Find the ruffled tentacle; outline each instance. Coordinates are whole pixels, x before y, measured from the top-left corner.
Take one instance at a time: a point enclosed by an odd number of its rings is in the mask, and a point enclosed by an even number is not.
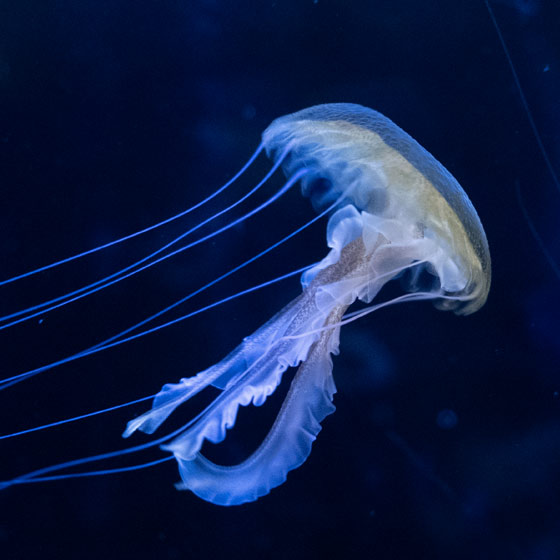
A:
[[[183,488],[189,489],[201,497],[216,504],[233,505],[255,500],[283,482],[289,471],[302,464],[310,453],[312,443],[321,429],[320,422],[334,410],[332,399],[335,389],[332,373],[331,353],[338,353],[339,322],[345,310],[357,297],[363,297],[370,279],[369,255],[387,240],[380,233],[366,244],[363,235],[364,217],[349,205],[337,211],[329,223],[329,254],[303,277],[304,292],[250,337],[221,362],[192,378],[182,380],[177,384],[166,385],[156,397],[152,410],[127,424],[126,436],[139,429],[151,434],[177,406],[211,384],[222,390],[211,404],[184,427],[183,431],[162,448],[173,453],[178,462]],[[256,452],[239,465],[228,467],[216,465],[201,455],[200,450],[205,440],[215,443],[221,442],[235,422],[239,406],[261,405],[276,388],[287,368],[299,366],[281,410],[268,435]]]
[[[284,482],[289,472],[302,464],[310,454],[312,444],[321,429],[320,422],[335,410],[332,400],[336,390],[332,374],[332,360],[329,352],[335,351],[338,345],[338,328],[324,334],[313,346],[306,361],[300,365],[279,413],[270,431],[261,446],[245,461],[235,466],[220,466],[210,461],[199,452],[192,454],[186,440],[177,439],[164,448],[173,452],[178,463],[182,481],[177,488],[190,490],[203,499],[219,505],[236,505],[256,500]]]
[[[152,409],[138,417],[128,422],[122,437],[128,437],[137,430],[151,434],[160,426],[179,405],[185,402],[210,385],[223,389],[227,386],[231,385],[253,367],[257,361],[271,349],[276,341],[288,330],[300,308],[299,304],[302,296],[299,296],[250,336],[246,337],[239,346],[220,362],[190,378],[182,378],[179,383],[165,384],[154,399]],[[300,353],[306,353],[306,348],[299,348]]]

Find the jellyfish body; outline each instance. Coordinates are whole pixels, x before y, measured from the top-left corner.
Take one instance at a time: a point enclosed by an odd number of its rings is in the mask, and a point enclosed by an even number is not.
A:
[[[179,405],[211,384],[221,391],[212,403],[162,448],[176,458],[182,482],[178,487],[188,489],[207,501],[222,505],[235,505],[255,500],[286,480],[287,473],[306,461],[324,418],[334,411],[333,396],[336,390],[332,374],[332,354],[338,353],[340,330],[348,307],[357,300],[370,304],[388,281],[406,272],[408,293],[400,299],[431,299],[437,307],[466,315],[479,309],[487,299],[490,283],[490,259],[485,232],[471,203],[453,176],[401,128],[376,111],[355,104],[327,104],[314,107],[277,119],[265,130],[262,140],[268,154],[281,163],[288,177],[302,172],[302,190],[317,209],[334,208],[327,225],[328,255],[302,275],[303,293],[244,341],[222,361],[199,374],[164,386],[155,398],[152,409],[129,423],[123,435],[127,437],[137,430],[152,434]],[[251,456],[238,465],[221,467],[200,453],[204,440],[219,444],[234,425],[239,406],[262,405],[275,390],[289,366],[297,369],[282,407],[266,438]]]

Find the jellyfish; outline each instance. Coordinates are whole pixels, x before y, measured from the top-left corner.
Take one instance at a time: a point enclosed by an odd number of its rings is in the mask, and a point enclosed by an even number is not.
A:
[[[289,472],[305,462],[321,429],[321,422],[334,411],[333,399],[335,391],[332,356],[339,353],[340,327],[389,304],[430,299],[437,308],[465,316],[479,310],[487,300],[491,279],[491,265],[487,240],[481,222],[471,202],[454,177],[409,135],[381,113],[356,104],[334,103],[311,107],[277,119],[263,132],[261,147],[274,162],[273,170],[281,166],[289,180],[277,196],[299,181],[302,192],[321,216],[328,216],[326,237],[329,250],[324,258],[301,271],[302,292],[222,360],[201,372],[165,385],[154,397],[151,409],[129,421],[123,434],[126,439],[138,431],[153,435],[173,412],[179,416],[182,404],[212,385],[219,393],[199,414],[168,435],[133,450],[156,444],[177,463],[181,480],[177,488],[189,490],[204,500],[227,507],[257,500],[285,481]],[[296,370],[278,415],[260,446],[240,464],[224,466],[211,461],[201,452],[204,442],[221,443],[234,426],[240,406],[261,406],[276,389],[290,367]],[[132,329],[48,367],[78,359],[129,339]],[[399,277],[405,292],[389,301],[377,301],[383,286]],[[3,485],[27,482],[71,465],[67,463],[19,477]],[[43,371],[44,367],[4,381],[7,385]],[[360,300],[361,308],[348,312],[349,306]]]

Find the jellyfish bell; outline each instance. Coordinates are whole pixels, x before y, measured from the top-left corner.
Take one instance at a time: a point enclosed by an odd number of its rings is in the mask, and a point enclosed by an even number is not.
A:
[[[172,452],[178,463],[183,487],[212,503],[233,505],[255,500],[283,482],[288,472],[304,462],[321,427],[320,422],[335,409],[332,402],[335,391],[330,354],[338,353],[340,331],[347,308],[358,299],[370,304],[385,284],[406,270],[424,267],[437,279],[431,291],[419,291],[414,280],[409,284],[412,292],[399,299],[432,299],[438,307],[469,315],[485,303],[490,285],[490,258],[485,233],[471,202],[452,175],[404,131],[376,111],[354,104],[323,104],[277,119],[263,132],[263,145],[274,160],[283,153],[283,165],[288,177],[306,170],[301,180],[303,193],[312,198],[315,207],[335,206],[327,224],[328,255],[302,275],[303,292],[221,362],[191,378],[163,387],[150,411],[128,423],[125,438],[138,429],[152,434],[177,406],[211,384],[223,391],[213,403],[162,449]],[[219,444],[234,424],[239,406],[260,405],[277,388],[287,367],[298,368],[283,405],[268,435],[255,453],[238,465],[225,467],[211,462],[200,452],[204,440]]]
[[[312,183],[319,178],[330,183],[330,191],[320,197],[332,201],[344,194],[344,200],[358,211],[379,218],[377,225],[398,230],[397,236],[431,239],[442,251],[429,262],[441,281],[442,289],[458,297],[437,301],[436,305],[464,314],[473,313],[485,303],[490,286],[491,272],[488,244],[482,225],[474,207],[457,181],[438,161],[409,135],[379,112],[356,104],[336,103],[312,107],[275,120],[264,132],[263,141],[268,153],[274,157],[280,155],[286,145],[293,146],[283,166],[289,176],[303,168],[312,168],[301,180],[303,193],[313,197]],[[331,232],[338,219],[333,216],[328,227]],[[314,205],[320,207],[324,204],[314,199]],[[402,238],[398,243],[407,243]]]
[[[235,505],[256,500],[285,481],[288,473],[305,461],[321,428],[321,420],[334,411],[333,398],[335,391],[331,355],[338,353],[341,326],[391,303],[429,299],[439,308],[461,314],[473,313],[486,302],[491,280],[490,258],[485,233],[471,202],[452,175],[404,131],[380,113],[358,105],[339,103],[315,106],[275,120],[264,132],[261,146],[240,173],[251,164],[263,148],[273,160],[273,167],[263,180],[239,201],[245,200],[281,166],[288,178],[284,187],[264,203],[243,216],[171,253],[182,251],[223,232],[269,205],[297,182],[319,213],[310,223],[328,215],[327,240],[329,251],[321,261],[305,268],[301,278],[303,292],[218,363],[193,376],[165,385],[153,400],[152,409],[129,421],[123,436],[128,437],[138,430],[152,435],[179,406],[211,385],[220,392],[201,412],[172,433],[128,449],[44,468],[6,482],[2,486],[76,475],[55,474],[71,467],[142,450],[157,445],[178,464],[182,487],[217,505]],[[204,442],[221,443],[235,423],[239,406],[262,405],[276,389],[288,368],[297,368],[279,413],[263,442],[245,461],[233,466],[217,465],[200,452]],[[116,335],[70,357],[2,381],[0,389],[59,365],[91,355],[157,330],[163,325],[137,332],[165,312],[249,264],[300,232],[308,223],[259,254],[167,308]],[[126,278],[167,257],[172,245],[199,229],[199,224],[152,254],[96,283],[6,317],[9,325],[31,318]],[[407,292],[391,300],[377,302],[378,293],[392,279],[405,276]],[[75,257],[20,275],[25,277],[67,262]],[[347,310],[357,299],[369,306],[347,314]],[[204,225],[231,209],[237,202],[200,224]],[[220,193],[230,182],[200,204]],[[170,220],[142,230],[148,231]],[[94,250],[75,256],[81,258]]]

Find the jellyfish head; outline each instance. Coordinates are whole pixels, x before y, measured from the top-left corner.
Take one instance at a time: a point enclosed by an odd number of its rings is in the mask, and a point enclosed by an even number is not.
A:
[[[374,280],[365,293],[365,301],[371,301],[379,284],[406,270],[407,288],[433,298],[435,305],[441,309],[451,309],[460,314],[473,313],[485,303],[490,285],[490,257],[485,233],[474,207],[454,177],[429,153],[411,137],[387,118],[373,110],[355,104],[329,104],[310,108],[278,119],[265,131],[263,138],[268,154],[277,158],[286,146],[293,146],[283,165],[287,174],[291,175],[304,167],[310,170],[302,180],[303,195],[310,197],[315,208],[323,208],[338,200],[337,208],[328,223],[328,244],[333,248],[340,249],[335,240],[347,228],[346,241],[361,235],[365,252],[371,255],[370,272]],[[317,268],[305,274],[305,284],[317,273]],[[427,274],[433,277],[433,282],[426,282]],[[354,214],[354,222],[349,221],[349,214]],[[429,291],[425,291],[426,283],[431,284]],[[372,248],[378,246],[373,257]]]

